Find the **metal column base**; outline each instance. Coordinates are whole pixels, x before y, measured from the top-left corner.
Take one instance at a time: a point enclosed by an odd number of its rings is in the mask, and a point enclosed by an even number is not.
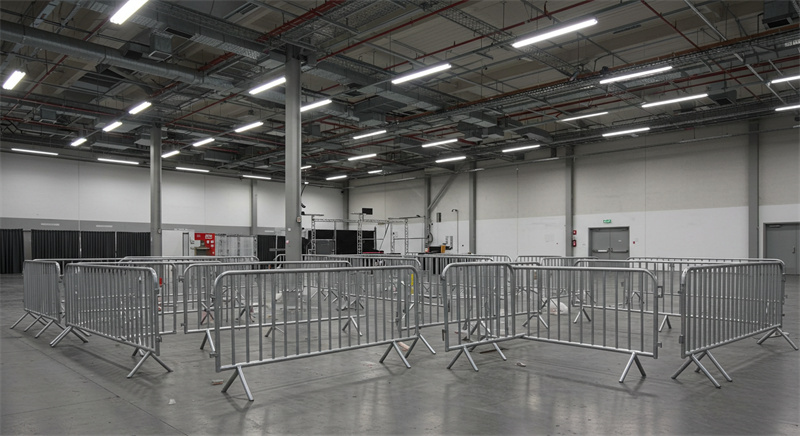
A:
[[[619,383],[623,383],[631,367],[635,363],[642,376],[642,377],[646,377],[646,374],[636,352],[633,352],[619,380]]]
[[[254,401],[254,398],[251,392],[244,376],[242,366],[236,366],[235,370],[224,386],[221,392],[226,393],[229,388],[237,377],[239,378],[241,382],[246,394],[249,401]]]

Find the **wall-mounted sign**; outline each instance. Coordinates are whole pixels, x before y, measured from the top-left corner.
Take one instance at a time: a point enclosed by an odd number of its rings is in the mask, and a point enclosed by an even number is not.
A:
[[[613,221],[610,219],[604,219],[603,222],[605,224],[609,224]]]

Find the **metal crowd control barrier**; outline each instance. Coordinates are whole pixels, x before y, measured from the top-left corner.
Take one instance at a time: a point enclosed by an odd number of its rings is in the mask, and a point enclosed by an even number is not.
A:
[[[406,367],[411,367],[406,358],[420,339],[433,351],[420,334],[413,305],[414,295],[410,277],[418,274],[415,268],[401,266],[397,267],[284,269],[250,271],[230,271],[219,274],[214,283],[214,298],[221,302],[233,290],[239,294],[244,305],[268,309],[264,311],[253,312],[253,316],[238,317],[241,308],[234,305],[215,305],[214,336],[217,348],[215,359],[217,372],[235,370],[221,391],[225,393],[238,376],[249,400],[254,400],[242,371],[245,367],[322,355],[373,346],[389,346],[379,361],[382,362],[394,348]],[[320,283],[331,287],[327,299],[318,287]],[[404,354],[401,348],[401,341],[413,341]]]
[[[322,255],[310,255],[303,255],[303,260],[314,260],[318,261],[333,260],[344,261],[348,262],[350,266],[355,267],[390,266],[406,266],[419,267],[420,265],[416,259],[407,257],[397,256],[376,255],[364,254],[344,254]]]
[[[543,258],[555,257],[551,255],[520,255],[515,259],[514,263],[535,263],[541,265],[542,263]]]
[[[190,261],[161,260],[153,257],[148,260],[130,259],[122,260],[121,265],[129,265],[154,269],[157,275],[158,291],[158,305],[157,309],[159,334],[175,334],[178,330],[178,320],[181,316],[181,311],[183,296],[180,284],[185,269],[194,262]],[[201,263],[218,264],[217,260],[209,260]]]
[[[646,311],[643,304],[632,304],[629,295],[632,290],[652,293],[655,288],[655,276],[643,269],[609,268],[547,267],[495,263],[491,264],[457,264],[446,267],[443,279],[449,305],[446,312],[445,345],[447,351],[458,349],[459,353],[450,363],[449,369],[463,353],[477,372],[477,367],[469,354],[477,345],[492,344],[496,347],[496,342],[518,338],[624,353],[631,355],[619,381],[623,382],[633,363],[645,377],[639,356],[658,358],[658,304],[656,299],[651,311]],[[458,340],[451,345],[450,336],[452,326],[457,326]]]
[[[256,310],[269,310],[269,307],[260,307],[254,304],[246,304],[240,292],[227,290],[224,300],[217,300],[214,295],[213,285],[217,276],[227,271],[252,271],[270,269],[334,268],[351,266],[345,261],[302,261],[298,262],[254,262],[214,263],[206,262],[189,265],[185,270],[183,277],[183,321],[184,333],[203,333],[204,337],[201,344],[200,349],[204,349],[207,342],[210,346],[212,357],[216,351],[211,332],[215,321],[214,312],[217,305],[221,305],[226,313],[230,304],[240,310],[235,320],[248,316],[252,318]],[[318,284],[318,289],[326,296],[329,290],[326,284]]]
[[[560,266],[564,267],[571,266],[575,266],[578,262],[586,260],[596,260],[597,258],[592,256],[584,257],[557,257],[544,257],[539,260],[539,263],[543,266]]]
[[[135,348],[134,355],[141,354],[141,358],[127,377],[132,377],[138,370],[148,357],[152,357],[168,371],[172,371],[164,362],[159,359],[161,338],[158,329],[158,285],[156,273],[153,269],[140,267],[90,264],[68,264],[64,274],[65,313],[64,321],[67,328],[51,342],[51,346],[55,346],[69,333],[77,329],[95,334]]]
[[[54,323],[64,331],[64,327],[60,324],[62,316],[62,310],[60,284],[61,280],[61,269],[57,261],[34,260],[24,261],[23,276],[23,306],[25,313],[11,326],[12,330],[27,316],[32,316],[35,320],[23,330],[26,332],[37,323],[41,323],[45,326],[34,336],[37,338]],[[74,332],[77,337],[86,343],[86,338],[78,332]]]
[[[258,262],[258,258],[255,256],[163,256],[129,256],[122,259],[124,261],[155,261],[178,262],[186,262],[193,263],[205,261],[228,262]]]
[[[49,261],[54,261],[58,263],[62,271],[64,271],[66,265],[70,263],[90,262],[91,263],[115,263],[119,262],[122,258],[48,258],[46,259],[36,259],[34,260]]]
[[[759,334],[765,334],[757,343],[761,344],[770,337],[783,337],[795,350],[799,349],[781,329],[785,296],[784,266],[781,261],[688,267],[683,273],[681,280],[681,357],[687,360],[671,378],[675,379],[693,362],[718,389],[720,385],[699,360],[707,356],[728,382],[732,380],[711,353],[711,349]]]

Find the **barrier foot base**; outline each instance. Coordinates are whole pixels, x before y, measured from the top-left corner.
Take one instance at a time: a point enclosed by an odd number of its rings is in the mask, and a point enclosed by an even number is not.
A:
[[[757,341],[759,345],[766,341],[767,339],[777,337],[782,337],[792,346],[794,350],[798,350],[798,346],[790,339],[786,333],[782,331],[778,326]]]
[[[14,329],[23,319],[30,315],[33,316],[30,312],[26,311],[10,328],[10,329]]]
[[[173,371],[160,359],[151,351],[147,351],[127,376],[127,378],[131,378],[140,368],[145,361],[150,357],[151,357],[169,372]],[[135,348],[134,355],[141,349]]]
[[[75,332],[72,326],[69,326],[64,330],[55,338],[50,343],[50,347],[55,347],[65,337],[71,332]],[[81,337],[79,334],[75,333],[77,336],[86,342],[85,338]]]
[[[227,393],[227,391],[237,377],[240,379],[246,394],[249,401],[254,401],[254,399],[244,376],[242,366],[236,366],[236,371],[233,373],[224,386],[221,392],[223,393]]]
[[[501,357],[503,361],[507,361],[507,360],[506,356],[502,352],[500,348],[496,342],[493,342],[492,344],[495,349]]]
[[[358,324],[353,316],[348,316],[348,321],[347,321],[342,329],[342,331],[344,331],[349,327],[352,325],[355,326],[356,331],[358,332],[359,336],[363,336],[362,332],[361,332],[359,327]]]
[[[421,339],[424,345],[428,348],[431,353],[435,355],[436,353],[436,352],[425,338],[420,333],[419,338],[420,339]]]
[[[43,316],[41,315],[40,315],[36,317],[33,322],[26,327],[23,331],[26,332],[31,328],[38,322],[39,322],[43,324],[45,323],[42,320]]]
[[[631,367],[635,363],[643,378],[647,376],[640,361],[638,357],[637,353],[633,352],[620,378],[619,383],[623,383]]]
[[[210,358],[216,355],[216,351],[212,336],[211,335],[210,330],[207,329],[205,332],[204,338],[201,344],[200,349],[203,350],[207,342],[210,345],[211,351],[209,354]]]
[[[41,334],[55,322],[55,320],[50,319],[45,325],[34,337],[35,338],[39,338]]]
[[[392,341],[388,348],[379,361],[379,363],[383,363],[385,359],[388,355],[391,350],[394,349],[400,357],[407,369],[411,367],[404,354],[398,345],[397,341]],[[410,348],[409,351],[410,353]]]
[[[704,367],[700,361],[705,355],[709,355],[709,357],[725,376],[728,381],[732,381],[719,365],[717,361],[712,357],[708,351],[703,351],[698,358],[696,354],[691,354],[678,370],[671,378],[676,379],[691,363],[695,363],[700,371],[703,372],[716,388],[721,388],[721,386],[705,367]]]
[[[464,347],[459,349],[459,351],[456,356],[455,356],[447,367],[447,369],[451,369],[454,364],[462,354],[465,354],[474,371],[478,372],[478,369],[469,351]]]
[[[669,315],[665,315],[665,316],[660,326],[658,331],[661,332],[663,329],[665,325],[670,329],[672,329],[671,323],[669,319]]]
[[[578,322],[581,318],[582,315],[585,315],[588,322],[592,322],[591,318],[588,313],[587,313],[585,308],[581,308],[580,312],[578,314],[573,322],[574,324]]]

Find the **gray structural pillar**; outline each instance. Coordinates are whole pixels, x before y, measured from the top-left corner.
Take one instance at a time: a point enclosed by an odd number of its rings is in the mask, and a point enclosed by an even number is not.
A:
[[[759,210],[759,128],[760,130],[759,120],[755,119],[749,121],[748,150],[748,258],[759,258],[759,235],[760,233]]]
[[[564,255],[570,257],[574,255],[574,248],[572,247],[574,223],[573,219],[574,217],[573,205],[574,201],[574,167],[573,150],[570,146],[565,149],[565,210],[564,214],[565,220],[565,246]],[[583,236],[588,239],[588,234]]]
[[[468,242],[468,252],[473,254],[477,253],[477,232],[476,228],[477,214],[476,194],[477,188],[477,174],[474,170],[469,173],[468,192]],[[473,163],[471,169],[476,169],[476,165]]]
[[[300,261],[302,249],[302,224],[300,194],[301,179],[300,175],[302,139],[301,132],[300,98],[301,90],[301,66],[299,48],[288,45],[285,69],[286,73],[285,96],[285,176],[285,244],[286,261]]]
[[[150,197],[150,252],[151,256],[162,256],[162,207],[161,188],[162,180],[161,176],[162,168],[162,154],[161,125],[155,122],[151,129],[150,166],[150,186],[151,190]]]
[[[250,227],[250,235],[255,237],[258,233],[258,228],[257,224],[258,222],[257,199],[257,181],[251,178],[250,183],[251,195],[250,206],[251,210]]]

